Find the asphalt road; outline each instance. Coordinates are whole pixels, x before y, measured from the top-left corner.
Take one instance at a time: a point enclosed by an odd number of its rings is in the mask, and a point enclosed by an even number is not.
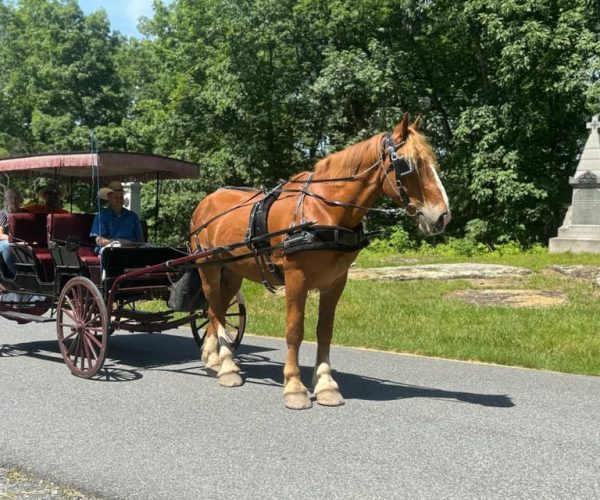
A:
[[[456,362],[335,347],[331,358],[347,405],[337,408],[314,407],[300,412],[284,409],[281,398],[283,341],[247,336],[238,353],[247,381],[243,387],[226,390],[204,372],[188,329],[162,335],[116,334],[111,338],[109,359],[97,380],[82,380],[70,375],[58,352],[53,324],[19,326],[0,318],[0,465],[23,468],[42,478],[110,499],[171,499],[226,498],[246,499],[537,498],[600,498],[600,378]],[[315,345],[304,344],[301,358],[305,382],[310,382]]]

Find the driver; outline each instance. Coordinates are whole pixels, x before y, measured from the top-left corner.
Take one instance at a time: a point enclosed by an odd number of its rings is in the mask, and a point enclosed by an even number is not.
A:
[[[101,249],[106,246],[117,242],[121,245],[125,245],[131,243],[143,242],[143,234],[142,229],[138,215],[134,212],[129,210],[124,207],[124,195],[122,183],[118,181],[112,181],[106,186],[99,189],[98,194],[99,198],[108,202],[108,206],[104,208],[95,216],[90,233],[90,236],[94,237],[97,246],[95,252],[100,253]]]

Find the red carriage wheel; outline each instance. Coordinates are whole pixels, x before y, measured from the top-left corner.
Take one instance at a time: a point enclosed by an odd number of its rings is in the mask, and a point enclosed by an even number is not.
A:
[[[84,378],[90,378],[96,374],[103,364],[107,352],[108,332],[108,314],[102,295],[92,281],[83,277],[74,277],[64,287],[58,299],[56,321],[59,346],[64,360],[70,370],[74,375]]]
[[[241,343],[245,331],[246,321],[246,308],[244,299],[242,294],[239,291],[229,304],[226,314],[226,329],[228,333],[230,343],[235,351]],[[197,311],[191,314],[193,314],[190,322],[193,336],[199,348],[201,348],[206,335],[206,331],[209,321],[207,315],[202,313],[202,311]]]

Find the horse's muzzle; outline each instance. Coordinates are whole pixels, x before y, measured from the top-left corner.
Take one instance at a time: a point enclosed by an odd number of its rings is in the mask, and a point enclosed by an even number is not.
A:
[[[423,210],[418,213],[418,226],[422,233],[428,236],[431,236],[439,234],[443,232],[446,226],[451,221],[451,214],[450,210],[445,211],[440,213],[433,210]]]

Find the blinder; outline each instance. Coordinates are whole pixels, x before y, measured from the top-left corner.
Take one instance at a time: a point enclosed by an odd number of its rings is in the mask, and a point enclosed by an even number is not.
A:
[[[384,150],[389,156],[391,163],[387,171],[394,170],[398,191],[403,203],[408,206],[410,202],[408,195],[402,184],[401,177],[413,173],[416,169],[414,162],[409,156],[398,156],[397,150],[405,144],[404,140],[397,144],[394,144],[391,132],[387,132],[384,141]]]

